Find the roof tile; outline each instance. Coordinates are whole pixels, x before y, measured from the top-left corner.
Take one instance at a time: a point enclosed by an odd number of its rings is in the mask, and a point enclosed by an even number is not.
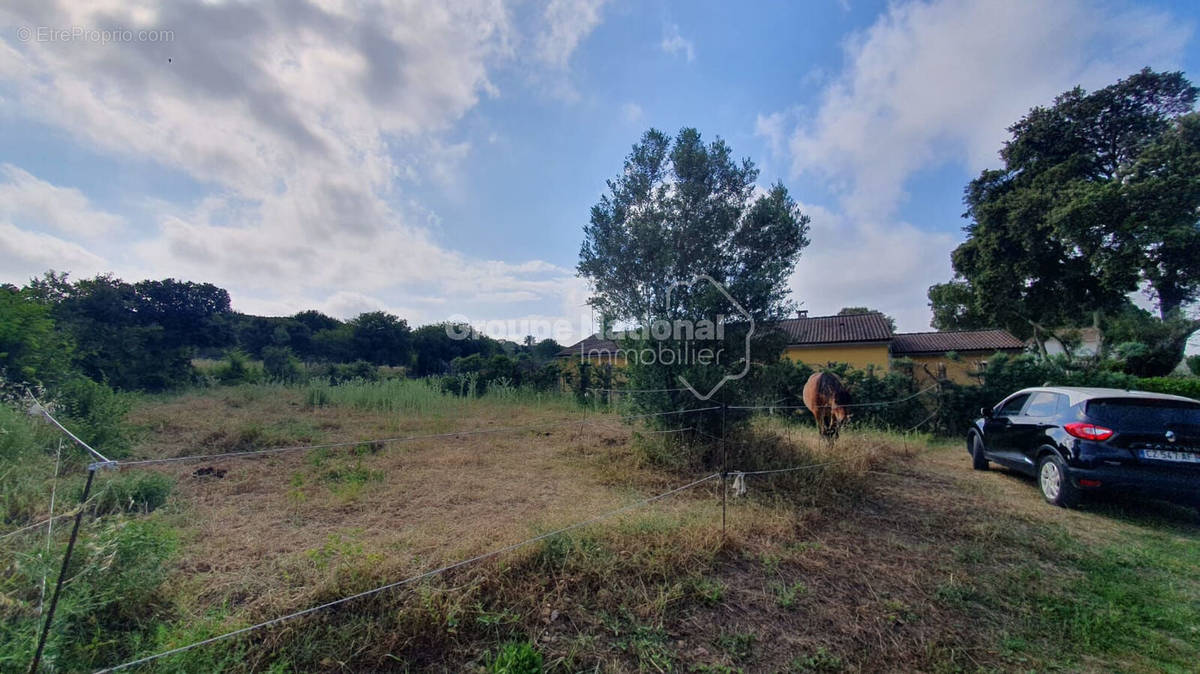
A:
[[[949,351],[974,351],[983,350],[990,351],[1023,349],[1025,344],[1004,329],[968,331],[908,333],[897,333],[892,342],[892,353],[898,355],[918,353],[943,353]]]

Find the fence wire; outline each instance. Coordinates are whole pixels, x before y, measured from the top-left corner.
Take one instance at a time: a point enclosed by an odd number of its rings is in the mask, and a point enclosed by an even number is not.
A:
[[[416,582],[550,538],[638,508],[720,477],[720,473],[714,473],[677,488],[595,516],[565,527],[467,559],[437,568],[423,573],[286,615],[213,637],[107,668],[97,670],[96,674],[118,671],[143,664],[209,644],[272,626],[342,604]]]

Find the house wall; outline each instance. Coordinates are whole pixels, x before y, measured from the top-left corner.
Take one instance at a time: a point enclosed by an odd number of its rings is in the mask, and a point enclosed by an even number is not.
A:
[[[944,367],[945,375],[952,382],[963,385],[971,385],[978,384],[979,380],[970,374],[980,371],[983,363],[999,352],[989,351],[959,351],[959,360],[950,360],[943,354],[908,355],[904,356],[914,362],[913,377],[920,383],[934,383],[929,373],[940,377],[939,368]],[[1007,353],[1020,353],[1020,350],[1011,350]]]
[[[851,344],[842,345],[788,346],[785,351],[785,357],[795,362],[800,361],[814,367],[821,367],[831,362],[845,362],[858,369],[864,369],[869,365],[873,365],[877,368],[886,369],[889,363],[889,350],[887,344]]]

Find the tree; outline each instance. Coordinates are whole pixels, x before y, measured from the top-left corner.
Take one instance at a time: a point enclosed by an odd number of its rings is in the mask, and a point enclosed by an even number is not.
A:
[[[5,379],[10,383],[44,385],[58,384],[70,373],[73,344],[68,335],[56,328],[48,305],[34,300],[29,293],[11,286],[0,287],[0,379]]]
[[[735,296],[756,320],[775,320],[790,312],[787,280],[802,249],[807,245],[808,217],[802,214],[781,183],[774,184],[766,194],[753,198],[758,171],[749,159],[734,161],[730,148],[720,139],[706,146],[697,130],[685,127],[673,141],[663,132],[650,129],[627,157],[622,175],[607,182],[609,190],[592,209],[577,271],[595,286],[590,303],[602,314],[618,321],[640,320],[668,313],[668,295],[685,305],[695,303],[706,290],[681,288],[699,274],[707,274]]]
[[[729,301],[712,283],[694,283],[698,275],[707,275],[733,297],[756,322],[765,323],[790,314],[788,279],[803,248],[808,245],[808,220],[780,182],[756,197],[755,187],[758,171],[749,159],[734,160],[731,149],[720,139],[706,145],[697,130],[684,127],[673,140],[658,129],[646,132],[626,159],[622,173],[607,183],[608,191],[591,210],[577,270],[594,287],[590,303],[608,319],[647,328],[657,322],[714,320],[734,314]],[[631,389],[679,388],[682,375],[705,393],[726,374],[720,368],[634,360],[627,369]],[[685,391],[634,395],[634,406],[648,412],[667,411],[704,403]],[[733,354],[721,365],[738,371],[748,322],[743,319],[725,321],[725,354]],[[752,360],[777,360],[783,344],[765,335],[755,340]],[[720,414],[695,419],[704,430],[720,432]],[[683,345],[674,339],[656,341],[656,346],[677,350]],[[731,383],[721,390],[722,400],[734,399],[738,394]]]
[[[156,323],[164,329],[164,339],[171,345],[178,347],[190,346],[203,347],[227,345],[233,336],[220,328],[220,324],[213,320],[216,316],[230,312],[231,301],[227,291],[209,283],[185,282],[169,278],[161,281],[145,280],[133,285],[138,301],[139,320]]]
[[[896,325],[894,319],[890,316],[864,306],[857,306],[855,307],[844,307],[838,311],[837,315],[857,315],[875,313],[880,313],[884,318],[889,328],[892,332],[896,332]]]
[[[1036,107],[1008,130],[1013,134],[1000,153],[1005,168],[985,170],[965,188],[968,239],[952,253],[955,280],[929,288],[935,328],[1003,326],[1019,336],[1043,337],[1052,329],[1092,322],[1094,313],[1119,314],[1129,305],[1129,294],[1144,287],[1156,300],[1160,320],[1175,319],[1200,296],[1200,216],[1200,121],[1192,111],[1199,91],[1179,73],[1158,73],[1147,69],[1091,94],[1077,88],[1058,96],[1050,108]],[[1188,321],[1191,332],[1200,329],[1200,321]]]
[[[379,365],[399,365],[408,364],[411,348],[411,332],[406,321],[386,312],[377,311],[364,313],[347,323],[351,330],[353,346],[355,357]]]

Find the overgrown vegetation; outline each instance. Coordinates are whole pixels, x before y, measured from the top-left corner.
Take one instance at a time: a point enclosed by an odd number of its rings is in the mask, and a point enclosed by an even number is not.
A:
[[[958,444],[928,454],[930,437],[854,430],[843,435],[832,456],[811,432],[780,416],[757,419],[727,446],[729,465],[745,471],[855,458],[818,469],[750,479],[748,497],[730,499],[728,537],[722,540],[716,482],[620,517],[334,611],[163,660],[162,671],[307,671],[338,662],[354,670],[395,667],[526,672],[545,670],[838,671],[845,669],[1072,668],[1096,654],[1140,668],[1181,668],[1198,654],[1192,644],[1200,581],[1190,560],[1200,553],[1192,519],[1165,531],[1121,523],[1122,509],[1099,513],[1120,536],[1099,547],[1080,539],[1094,525],[1045,522],[1044,512],[978,519],[980,492],[955,486],[958,479],[1004,479],[967,472]],[[645,461],[644,449],[671,436],[631,433],[602,408],[592,409],[592,425],[434,441],[404,447],[361,445],[286,458],[220,464],[221,477],[189,465],[172,472],[101,474],[48,656],[60,670],[86,670],[178,646],[387,582],[548,530],[678,484],[695,466],[679,462],[663,473]],[[580,418],[569,396],[545,400],[445,395],[435,381],[395,379],[302,387],[258,384],[141,400],[126,422],[134,456],[172,455],[179,443],[205,434],[213,450],[310,442],[330,423],[335,437],[367,437],[400,418],[402,433]],[[48,555],[43,535],[21,535],[3,549],[4,628],[0,667],[23,668],[32,650],[42,576],[52,579],[66,539],[58,526]],[[5,493],[8,529],[43,518],[58,438],[34,418],[4,406],[0,449],[39,491]],[[60,504],[77,499],[83,458],[65,463],[57,489]],[[949,461],[950,479],[924,457]],[[481,529],[474,509],[483,505],[491,514]],[[865,390],[884,385],[845,374]],[[1003,372],[1018,378],[1023,363],[1009,363]],[[305,406],[317,390],[325,405]]]

